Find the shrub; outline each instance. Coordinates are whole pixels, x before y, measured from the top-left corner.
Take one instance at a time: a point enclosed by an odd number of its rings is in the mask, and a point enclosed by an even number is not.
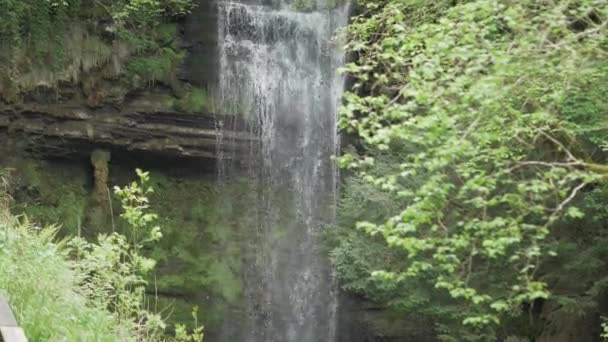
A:
[[[142,255],[142,247],[161,238],[160,228],[153,223],[158,216],[150,212],[147,197],[154,190],[148,185],[149,174],[137,169],[140,183],[134,182],[123,188],[115,188],[115,193],[121,202],[123,210],[121,216],[129,226],[129,237],[116,233],[99,235],[96,243],[89,242],[80,237],[55,241],[56,227],[39,228],[34,226],[24,215],[20,221],[10,215],[0,216],[0,292],[9,298],[17,318],[31,341],[61,340],[76,341],[158,341],[168,339],[164,336],[165,324],[161,316],[147,309],[145,275],[154,267],[155,261]],[[176,340],[202,342],[204,329],[195,322],[195,328],[190,335],[182,324],[176,328]]]
[[[79,284],[80,276],[67,256],[67,250],[64,243],[55,243],[54,238],[56,231],[55,227],[41,228],[32,225],[25,217],[21,221],[6,219],[0,222],[0,292],[9,299],[17,319],[24,329],[28,338],[32,341],[64,340],[73,341],[84,341],[89,340],[108,341],[121,340],[125,341],[134,340],[126,327],[117,324],[114,315],[102,307],[90,305],[90,301],[82,292]]]

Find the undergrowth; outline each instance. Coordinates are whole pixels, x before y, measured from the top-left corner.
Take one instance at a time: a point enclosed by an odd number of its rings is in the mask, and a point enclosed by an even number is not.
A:
[[[155,267],[155,260],[143,256],[143,248],[159,240],[162,236],[160,228],[154,224],[157,218],[149,209],[147,196],[154,191],[148,184],[150,174],[137,170],[140,182],[134,182],[123,188],[115,188],[115,193],[121,202],[123,209],[122,217],[129,226],[128,236],[116,233],[99,235],[96,242],[90,242],[80,237],[67,238],[60,240],[56,239],[57,226],[38,227],[25,216],[15,217],[8,214],[9,197],[3,195],[0,220],[0,294],[8,298],[18,321],[30,341],[183,341],[202,342],[203,330],[195,319],[194,330],[188,331],[184,325],[176,325],[174,338],[165,334],[166,325],[161,315],[149,309],[154,298],[147,297],[145,275]],[[5,194],[8,186],[7,178],[3,171],[0,175],[0,194]]]

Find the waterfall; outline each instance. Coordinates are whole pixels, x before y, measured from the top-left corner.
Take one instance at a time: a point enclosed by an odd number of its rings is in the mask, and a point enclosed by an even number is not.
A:
[[[248,316],[245,340],[255,342],[324,342],[334,340],[337,302],[331,271],[320,244],[321,230],[333,221],[337,182],[336,171],[332,157],[338,149],[336,115],[344,81],[336,72],[343,61],[343,54],[333,39],[337,29],[346,25],[348,18],[348,6],[304,12],[295,10],[295,5],[287,3],[270,3],[266,0],[239,2],[220,0],[218,4],[219,30],[219,90],[222,109],[227,113],[244,116],[252,132],[259,138],[249,157],[249,176],[256,184],[256,223],[253,248],[255,256],[246,261],[245,287]]]

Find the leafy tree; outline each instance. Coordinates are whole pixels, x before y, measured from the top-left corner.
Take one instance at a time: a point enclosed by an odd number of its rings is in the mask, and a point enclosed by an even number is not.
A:
[[[401,269],[378,270],[373,274],[377,281],[397,287],[414,279],[426,279],[436,288],[471,308],[461,312],[462,323],[472,328],[494,327],[510,313],[519,312],[522,304],[549,297],[546,284],[538,279],[539,262],[553,253],[545,242],[553,226],[565,217],[578,218],[584,214],[572,204],[580,193],[592,185],[602,181],[607,170],[579,142],[581,126],[563,113],[564,102],[598,72],[606,55],[606,28],[608,21],[608,5],[605,1],[577,0],[539,1],[527,0],[449,1],[386,1],[366,0],[361,4],[364,10],[347,29],[349,41],[347,49],[356,58],[342,70],[354,79],[353,91],[346,93],[340,123],[343,130],[360,136],[361,146],[357,153],[348,153],[341,158],[342,166],[354,171],[361,180],[395,199],[399,206],[383,221],[359,221],[357,227],[384,240],[387,245],[402,252]],[[385,172],[376,172],[378,151],[399,156],[393,168]]]

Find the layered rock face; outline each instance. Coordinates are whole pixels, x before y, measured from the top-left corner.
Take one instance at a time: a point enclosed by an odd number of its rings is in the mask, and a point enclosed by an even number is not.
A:
[[[140,108],[128,107],[122,110],[108,109],[92,109],[82,106],[71,107],[57,105],[49,106],[31,105],[19,108],[13,107],[0,109],[0,128],[7,137],[19,138],[25,150],[35,152],[45,156],[56,157],[87,156],[96,148],[117,149],[127,151],[159,153],[175,157],[198,158],[216,158],[216,141],[220,133],[224,139],[224,148],[234,152],[222,156],[239,156],[253,138],[245,129],[245,125],[236,117],[211,114],[158,111],[144,111]],[[217,123],[222,121],[235,123],[227,126],[235,130],[217,130]]]
[[[128,41],[113,38],[103,29],[108,23],[84,17],[72,23],[70,30],[58,36],[57,51],[65,51],[66,61],[56,65],[27,62],[13,80],[0,87],[0,141],[13,140],[19,147],[43,157],[86,157],[97,148],[123,152],[142,152],[174,158],[208,159],[225,158],[238,158],[251,137],[239,117],[224,115],[223,109],[214,107],[213,88],[217,82],[217,7],[214,1],[198,0],[191,14],[184,18],[176,18],[174,22],[162,23],[151,37],[157,45],[157,52],[141,51]],[[216,143],[222,141],[223,154],[216,154]]]

